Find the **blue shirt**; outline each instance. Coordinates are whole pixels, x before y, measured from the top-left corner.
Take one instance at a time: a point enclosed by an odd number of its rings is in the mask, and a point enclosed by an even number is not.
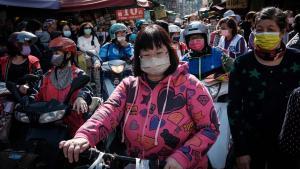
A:
[[[133,55],[133,46],[129,42],[127,47],[121,47],[114,43],[109,42],[105,44],[100,48],[99,56],[102,60],[103,62],[112,60],[121,59],[130,59]]]
[[[189,65],[189,73],[190,73],[201,79],[204,76],[209,75],[213,71],[217,69],[221,69],[222,67],[222,61],[221,56],[222,58],[222,52],[220,49],[216,48],[212,47],[214,48],[211,48],[211,53],[200,57],[190,57],[191,55],[192,54],[188,53],[183,57],[182,61],[187,61]]]

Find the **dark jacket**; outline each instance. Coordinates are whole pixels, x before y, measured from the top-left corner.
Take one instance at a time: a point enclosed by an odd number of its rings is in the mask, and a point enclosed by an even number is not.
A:
[[[250,155],[254,152],[271,153],[278,148],[278,138],[286,110],[286,107],[290,93],[300,84],[300,51],[291,48],[287,48],[282,60],[280,64],[276,66],[265,66],[259,63],[256,59],[253,52],[249,52],[237,58],[234,64],[234,68],[230,74],[229,85],[229,96],[228,113],[231,131],[237,156]]]

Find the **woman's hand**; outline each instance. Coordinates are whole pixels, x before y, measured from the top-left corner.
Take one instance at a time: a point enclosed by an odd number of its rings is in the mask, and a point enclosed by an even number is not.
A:
[[[250,155],[243,155],[245,156],[241,156],[236,158],[237,166],[238,169],[250,169],[250,165],[251,159]]]
[[[168,158],[167,158],[165,167],[163,168],[166,169],[183,169],[183,168],[176,160],[171,157],[170,157]]]
[[[89,141],[84,138],[73,138],[73,139],[65,141],[61,141],[59,144],[59,148],[63,150],[65,158],[69,158],[68,159],[71,164],[74,160],[76,163],[79,159],[79,154],[83,152],[84,151],[89,148]]]
[[[73,105],[73,110],[77,110],[77,113],[81,113],[80,112],[84,113],[88,111],[88,107],[86,102],[83,98],[79,97],[75,100],[75,101]]]

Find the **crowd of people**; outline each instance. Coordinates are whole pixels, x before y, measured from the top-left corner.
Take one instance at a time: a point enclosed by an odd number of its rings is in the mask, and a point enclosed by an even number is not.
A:
[[[299,104],[288,100],[289,96],[298,97],[299,89],[294,91],[300,84],[300,14],[294,15],[292,11],[286,11],[273,7],[268,7],[256,12],[249,11],[243,20],[231,10],[226,11],[220,19],[214,17],[204,20],[194,16],[188,18],[187,23],[179,22],[170,23],[160,20],[152,22],[141,19],[135,22],[115,23],[106,31],[89,21],[80,24],[70,21],[47,19],[43,23],[34,19],[23,21],[18,24],[15,31],[6,39],[1,39],[0,50],[1,81],[18,83],[18,79],[27,74],[34,74],[42,78],[41,84],[35,84],[35,91],[28,91],[28,85],[18,85],[21,96],[30,92],[38,100],[48,101],[54,98],[62,101],[68,92],[73,79],[86,73],[80,67],[78,50],[82,53],[91,52],[97,55],[90,66],[98,70],[104,61],[119,59],[132,62],[133,76],[124,79],[116,88],[109,98],[96,111],[92,117],[85,122],[82,116],[91,102],[93,93],[87,85],[72,96],[74,112],[63,120],[71,127],[70,133],[73,139],[60,142],[59,146],[71,163],[78,160],[78,155],[89,147],[93,147],[100,141],[108,136],[117,126],[121,124],[122,142],[126,143],[127,156],[156,159],[166,161],[165,169],[208,168],[207,152],[219,136],[219,123],[212,98],[201,80],[212,74],[216,77],[221,74],[229,74],[228,103],[228,114],[233,142],[234,155],[237,169],[269,169],[282,168],[295,169],[300,168],[298,147],[300,142],[294,142],[300,135],[290,136],[289,130],[282,130],[282,125],[290,121],[287,110],[288,104]],[[224,69],[224,57],[235,60],[230,71]],[[16,122],[14,128],[22,126]],[[293,116],[292,121],[296,119],[298,116]]]

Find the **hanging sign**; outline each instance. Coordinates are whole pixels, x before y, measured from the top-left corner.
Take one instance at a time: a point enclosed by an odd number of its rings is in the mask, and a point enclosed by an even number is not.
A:
[[[116,10],[116,14],[117,20],[126,20],[139,19],[144,18],[144,8],[129,8],[131,9]]]

